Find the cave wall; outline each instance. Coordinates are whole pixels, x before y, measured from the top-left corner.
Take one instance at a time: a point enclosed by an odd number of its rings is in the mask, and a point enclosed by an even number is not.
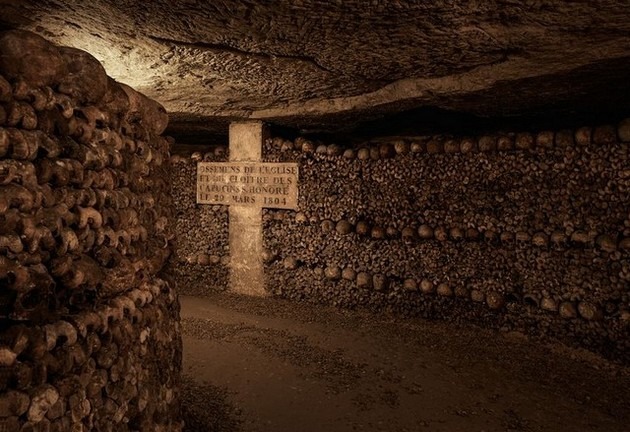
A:
[[[177,280],[180,294],[205,296],[214,292],[227,290],[229,279],[229,221],[228,206],[215,206],[196,204],[196,187],[197,163],[201,161],[228,162],[228,154],[225,146],[219,145],[213,148],[206,148],[204,152],[188,152],[183,156],[178,154],[172,155],[172,191],[176,214],[175,227],[177,246],[175,252],[170,261],[169,270]],[[179,142],[175,147],[182,148]]]
[[[182,429],[179,407],[179,386],[181,363],[181,339],[179,325],[179,304],[173,283],[162,270],[171,253],[173,238],[173,211],[169,179],[169,142],[161,136],[167,124],[167,115],[160,105],[132,89],[109,78],[96,58],[76,49],[55,46],[36,35],[21,31],[0,32],[0,431],[25,431],[178,431]]]
[[[264,161],[299,162],[299,211],[264,209],[263,214],[267,289],[274,295],[293,299],[445,319],[557,338],[626,361],[630,360],[628,333],[630,322],[630,177],[629,165],[630,119],[617,124],[552,131],[506,133],[473,137],[436,136],[416,137],[387,137],[347,147],[300,138],[293,140],[275,138],[264,143]],[[178,276],[188,283],[185,293],[198,294],[227,288],[227,207],[194,205],[195,164],[199,160],[225,161],[226,148],[218,147],[212,151],[173,157],[179,178],[175,183],[180,228]]]

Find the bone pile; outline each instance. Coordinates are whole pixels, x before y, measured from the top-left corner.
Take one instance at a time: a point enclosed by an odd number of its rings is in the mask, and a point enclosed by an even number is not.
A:
[[[108,77],[100,63],[86,52],[71,48],[54,46],[35,34],[22,31],[0,32],[0,430],[67,431],[111,430],[178,431],[183,428],[179,414],[179,377],[181,366],[181,340],[179,326],[179,305],[173,285],[161,272],[171,253],[174,236],[170,185],[169,142],[160,136],[169,121],[164,109],[157,103]]]
[[[277,296],[353,307],[366,307],[376,311],[391,310],[411,315],[445,319],[550,336],[628,361],[630,357],[628,333],[630,325],[630,118],[613,125],[534,133],[511,133],[473,137],[397,137],[345,147],[299,138],[293,141],[276,137],[266,143],[265,160],[300,163],[299,211],[264,210],[267,287]]]
[[[177,280],[180,294],[202,296],[227,289],[229,277],[229,221],[228,206],[214,205],[200,205],[196,203],[196,183],[197,163],[201,161],[212,162],[227,162],[227,149],[223,146],[218,146],[210,152],[195,152],[186,157],[174,154],[171,158],[173,168],[172,177],[172,191],[174,204],[178,215],[175,222],[175,229],[177,240],[177,248],[170,262],[169,270]]]

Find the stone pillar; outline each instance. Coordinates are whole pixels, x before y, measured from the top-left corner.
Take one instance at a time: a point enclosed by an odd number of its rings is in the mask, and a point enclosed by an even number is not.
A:
[[[236,293],[255,296],[265,296],[262,255],[263,249],[262,216],[262,210],[261,206],[251,207],[244,207],[236,205],[230,205],[229,212],[230,279],[230,290]],[[230,162],[261,162],[262,156],[262,147],[265,137],[265,128],[263,123],[259,121],[232,122],[229,131]]]

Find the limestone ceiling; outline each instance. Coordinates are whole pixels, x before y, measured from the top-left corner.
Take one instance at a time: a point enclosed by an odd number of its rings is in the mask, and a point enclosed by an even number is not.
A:
[[[627,0],[520,0],[290,0],[151,0],[0,0],[2,26],[30,29],[55,42],[87,50],[102,62],[111,76],[160,101],[171,114],[170,133],[182,135],[223,132],[229,119],[247,117],[265,119],[273,123],[310,130],[337,130],[351,127],[360,121],[410,109],[433,107],[484,116],[515,116],[571,109],[630,109],[630,7]]]

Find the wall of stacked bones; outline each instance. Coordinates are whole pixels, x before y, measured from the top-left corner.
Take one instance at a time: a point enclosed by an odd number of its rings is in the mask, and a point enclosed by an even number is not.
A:
[[[268,290],[276,296],[350,307],[358,306],[430,318],[440,318],[557,338],[627,362],[630,358],[630,190],[630,119],[610,125],[588,126],[568,130],[507,133],[473,137],[434,136],[385,138],[347,147],[300,138],[291,141],[277,137],[264,143],[264,160],[300,163],[299,211],[264,209],[265,266]],[[174,183],[178,220],[179,249],[176,267],[177,277],[186,282],[188,294],[227,289],[228,231],[227,207],[194,205],[195,166],[198,160],[225,161],[227,149],[219,146],[210,152],[173,157],[177,173]]]
[[[55,46],[31,33],[12,31],[0,34],[0,431],[56,431],[121,430],[168,431],[182,430],[178,407],[181,348],[178,319],[179,307],[173,284],[160,272],[171,252],[173,211],[168,182],[169,143],[161,136],[168,119],[162,107],[130,88],[109,78],[98,61],[83,51]]]

